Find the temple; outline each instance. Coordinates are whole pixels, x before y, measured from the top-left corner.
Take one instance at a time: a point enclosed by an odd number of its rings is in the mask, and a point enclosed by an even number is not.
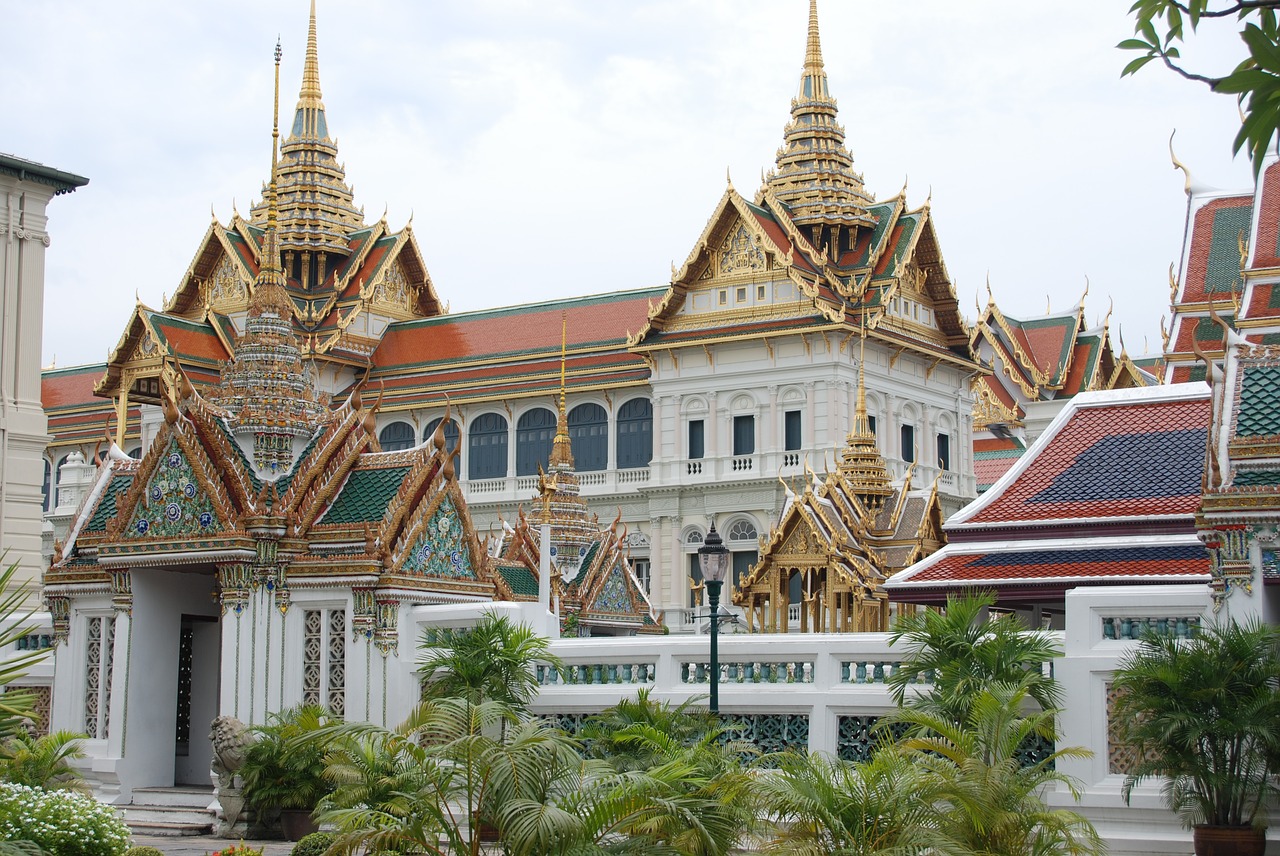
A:
[[[798,84],[774,164],[751,197],[728,186],[666,286],[464,313],[446,313],[410,227],[366,223],[338,159],[321,93],[317,26],[312,12],[298,103],[263,195],[247,216],[211,223],[178,287],[159,310],[138,304],[107,364],[46,371],[43,394],[54,438],[46,458],[47,553],[66,535],[91,483],[105,423],[120,451],[136,458],[152,447],[164,424],[165,392],[181,374],[208,404],[238,414],[249,406],[239,374],[259,278],[270,260],[269,233],[280,253],[273,324],[291,328],[308,392],[296,415],[347,400],[358,387],[381,404],[366,411],[371,450],[409,452],[443,430],[461,493],[479,532],[503,533],[499,556],[517,548],[502,523],[519,531],[521,505],[553,483],[557,509],[581,504],[594,517],[618,521],[614,532],[655,618],[676,633],[706,628],[698,613],[696,552],[712,522],[725,535],[738,581],[761,559],[761,544],[789,501],[783,483],[803,479],[809,466],[839,453],[852,426],[861,382],[867,425],[891,485],[929,485],[944,517],[975,496],[972,377],[984,374],[948,276],[929,203],[911,205],[903,191],[878,201],[854,166],[823,63],[816,4],[811,2]],[[252,462],[274,460],[281,474],[310,442],[303,433],[245,421],[233,444]],[[563,435],[574,462],[571,474],[552,458]],[[568,550],[587,545],[585,528]]]

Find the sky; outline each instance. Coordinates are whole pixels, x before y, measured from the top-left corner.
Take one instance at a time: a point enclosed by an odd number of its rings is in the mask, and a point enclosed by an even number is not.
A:
[[[776,155],[802,68],[807,20],[807,0],[318,0],[320,71],[327,117],[357,201],[371,222],[385,214],[394,229],[411,219],[437,291],[453,312],[666,284],[697,241],[727,182],[751,198]],[[1087,319],[1095,324],[1115,302],[1111,325],[1134,355],[1159,351],[1159,317],[1168,314],[1168,266],[1181,257],[1186,211],[1183,176],[1170,166],[1168,138],[1199,184],[1241,189],[1251,185],[1248,164],[1230,153],[1239,120],[1235,102],[1152,65],[1132,78],[1118,76],[1129,56],[1113,47],[1131,34],[1127,0],[1046,3],[1021,0],[819,0],[822,42],[828,76],[855,164],[875,198],[891,198],[905,185],[912,208],[930,199],[942,253],[967,316],[988,283],[1004,313],[1024,319],[1075,306],[1088,282]],[[60,367],[106,360],[138,299],[157,309],[182,280],[213,215],[247,214],[269,172],[273,47],[282,39],[281,108],[288,118],[298,95],[306,40],[308,0],[223,0],[216,4],[150,0],[0,1],[9,35],[0,59],[1,150],[88,177],[90,185],[50,203],[43,361]],[[1222,74],[1243,55],[1230,23],[1187,46],[1187,64]]]

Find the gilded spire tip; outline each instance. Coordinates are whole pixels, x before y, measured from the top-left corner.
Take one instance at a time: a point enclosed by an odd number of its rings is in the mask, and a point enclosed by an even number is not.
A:
[[[815,66],[821,70],[823,63],[820,40],[817,0],[810,0],[809,9],[808,32],[805,61],[806,67]]]

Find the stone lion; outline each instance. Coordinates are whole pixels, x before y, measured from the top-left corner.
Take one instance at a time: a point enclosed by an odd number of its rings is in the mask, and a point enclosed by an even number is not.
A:
[[[254,740],[244,723],[234,716],[220,715],[212,721],[210,737],[214,754],[212,765],[213,771],[218,774],[220,780],[230,782],[244,762],[247,748]]]

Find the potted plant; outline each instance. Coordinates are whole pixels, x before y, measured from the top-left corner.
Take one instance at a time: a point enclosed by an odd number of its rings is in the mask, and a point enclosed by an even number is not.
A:
[[[269,826],[278,819],[286,837],[296,842],[317,828],[310,816],[322,798],[334,789],[325,776],[325,746],[319,735],[320,730],[336,723],[325,708],[304,705],[290,708],[269,716],[267,723],[252,729],[257,739],[246,749],[244,762],[238,773],[244,782],[243,795],[246,805],[253,810],[259,826]]]
[[[1190,641],[1148,631],[1136,650],[1123,659],[1112,683],[1118,692],[1114,715],[1124,738],[1137,751],[1138,761],[1124,782],[1123,793],[1127,803],[1135,783],[1152,776],[1168,778],[1163,793],[1170,807],[1192,828],[1197,856],[1224,854],[1262,854],[1265,849],[1265,802],[1270,776],[1280,770],[1280,637],[1277,628],[1255,621],[1209,625]]]

